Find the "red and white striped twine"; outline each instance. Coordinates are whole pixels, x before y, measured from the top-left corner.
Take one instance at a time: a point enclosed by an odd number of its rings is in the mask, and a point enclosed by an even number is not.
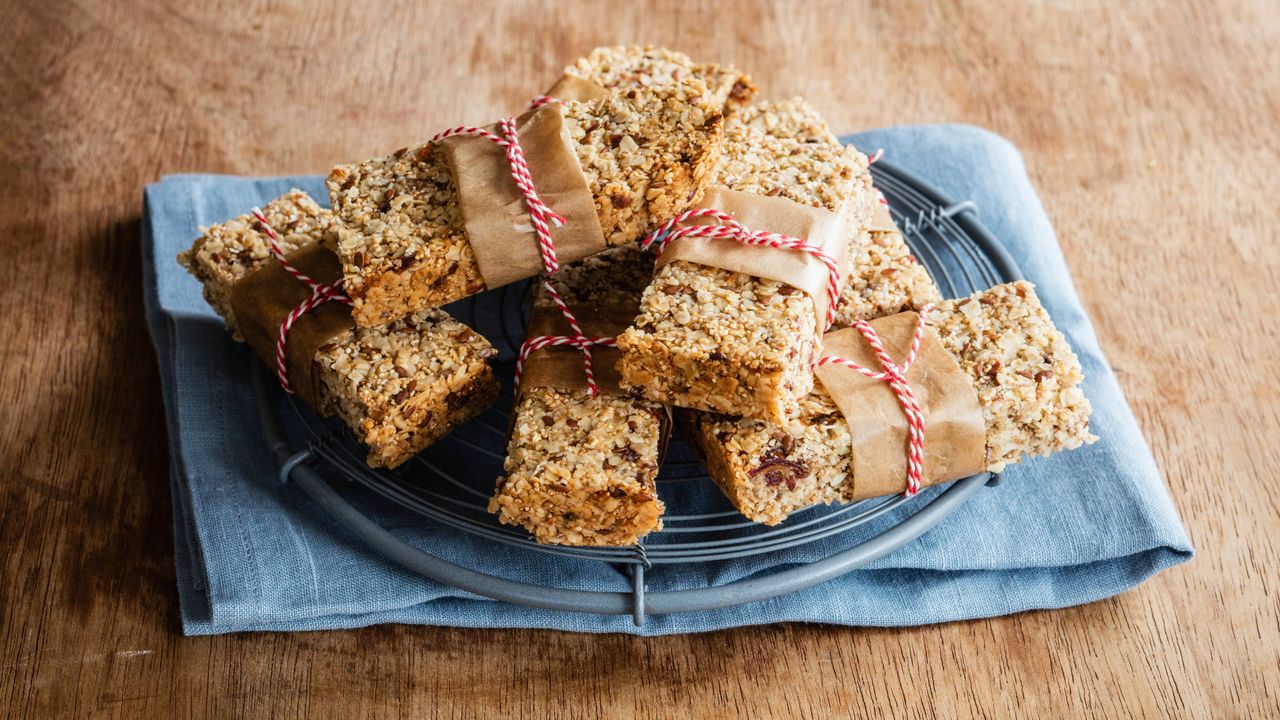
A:
[[[499,122],[500,137],[482,127],[460,126],[443,131],[432,138],[432,144],[455,135],[469,135],[486,139],[504,148],[514,181],[524,196],[530,219],[536,235],[545,272],[549,275],[555,274],[560,268],[549,226],[560,227],[567,222],[566,218],[556,213],[539,198],[518,137],[515,118],[506,118]],[[570,336],[539,336],[526,339],[522,345],[517,359],[515,381],[518,388],[526,359],[534,351],[553,346],[573,346],[583,353],[584,370],[590,394],[594,396],[600,394],[592,366],[591,347],[616,345],[616,338],[586,337],[580,324],[550,280],[543,280],[544,289],[565,318],[574,334]],[[542,95],[531,103],[531,109],[538,109],[557,100]]]
[[[824,356],[818,360],[817,366],[835,364],[849,368],[869,378],[887,382],[894,391],[907,418],[909,434],[907,475],[905,495],[912,496],[920,490],[923,476],[925,429],[925,422],[922,410],[907,380],[906,375],[917,356],[925,331],[927,316],[933,305],[927,305],[918,311],[918,322],[907,357],[899,364],[895,364],[888,354],[875,330],[867,321],[859,320],[852,326],[861,333],[875,353],[882,367],[880,371],[869,369],[843,357],[835,356]]]
[[[277,378],[286,392],[294,393],[289,380],[285,357],[289,332],[302,315],[330,301],[339,302],[350,305],[352,301],[342,292],[342,281],[326,284],[320,283],[303,273],[290,263],[279,243],[279,237],[267,221],[260,209],[255,207],[252,211],[252,215],[268,238],[272,255],[290,275],[310,288],[312,294],[284,317],[279,330],[275,351]]]
[[[828,281],[827,288],[828,304],[825,331],[834,321],[841,288],[841,273],[836,259],[815,245],[794,237],[772,232],[751,230],[740,223],[727,213],[709,208],[687,210],[668,221],[642,240],[642,247],[647,250],[656,245],[659,255],[670,241],[680,237],[702,237],[728,239],[744,244],[800,251],[810,254],[822,262],[828,268]],[[720,224],[675,226],[697,217],[707,217],[715,220]]]
[[[541,95],[533,99],[530,104],[530,109],[535,110],[539,109],[548,104],[559,102],[557,98],[545,95]]]

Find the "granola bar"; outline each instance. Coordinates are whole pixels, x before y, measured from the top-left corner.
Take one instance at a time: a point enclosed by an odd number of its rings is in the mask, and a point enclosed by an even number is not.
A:
[[[565,69],[564,75],[589,81],[611,92],[630,89],[675,84],[689,77],[697,77],[705,82],[709,90],[711,105],[722,109],[727,114],[743,107],[757,94],[757,88],[749,76],[730,66],[695,62],[685,54],[667,49],[649,46],[613,46],[597,48]]]
[[[808,295],[786,283],[680,260],[661,266],[641,299],[641,311],[634,324],[619,338],[623,384],[650,399],[678,406],[782,422],[814,385],[811,368],[820,344],[821,328]],[[814,140],[814,112],[801,100],[761,107],[730,116],[726,121],[724,154],[714,183],[739,192],[778,197],[841,214],[851,233],[860,233],[870,221],[875,199],[865,156],[833,138]],[[805,129],[794,136],[769,130],[757,119],[766,115],[793,118],[795,127]]]
[[[444,154],[435,143],[400,150],[386,157],[334,168],[326,180],[338,225],[338,253],[343,263],[345,287],[354,302],[353,313],[359,325],[380,325],[417,310],[436,307],[486,289],[465,230],[454,180]],[[695,78],[677,84],[627,90],[592,102],[563,102],[564,120],[595,203],[607,245],[614,246],[635,240],[657,224],[697,202],[718,158],[722,139],[721,113],[709,101],[705,84]]]
[[[1087,428],[1091,407],[1081,388],[1082,374],[1078,359],[1041,305],[1030,282],[1018,282],[998,286],[963,299],[940,302],[927,319],[945,347],[973,382],[985,424],[987,470],[997,472],[1027,456],[1046,455],[1096,441]],[[710,414],[690,414],[682,419],[685,434],[704,456],[712,477],[743,515],[769,525],[780,523],[792,512],[816,504],[850,500],[852,441],[847,423],[820,384],[803,402],[800,417],[785,428],[754,420]]]
[[[396,467],[493,403],[499,387],[487,361],[496,353],[485,339],[439,309],[414,313],[384,327],[355,328],[319,348],[312,363],[320,387],[319,414],[337,414],[369,450],[367,461],[371,467]],[[231,309],[230,292],[237,281],[271,261],[268,237],[259,230],[249,214],[206,229],[189,250],[179,255],[179,261],[203,283],[205,295],[239,341],[241,339]],[[302,192],[296,189],[263,207],[263,214],[277,232],[286,254],[326,239],[333,225],[331,215]]]
[[[629,545],[662,526],[663,503],[657,497],[656,480],[662,447],[668,427],[665,410],[660,404],[605,389],[598,395],[547,387],[523,388],[516,408],[503,478],[499,479],[488,508],[505,524],[525,526],[538,542],[563,545]],[[607,308],[624,315],[633,312],[651,272],[653,259],[633,245],[611,249],[562,269],[555,278],[557,289],[590,334],[595,334],[588,322],[592,309]],[[602,347],[593,352],[597,375],[604,375],[616,353]],[[554,348],[541,351],[567,354],[573,363],[580,363],[581,354],[574,349]],[[535,296],[535,305],[553,311],[554,306],[544,291]]]

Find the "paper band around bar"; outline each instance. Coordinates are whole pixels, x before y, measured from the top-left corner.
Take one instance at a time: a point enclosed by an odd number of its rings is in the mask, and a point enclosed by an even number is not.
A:
[[[524,362],[518,394],[522,397],[527,390],[538,388],[550,388],[575,393],[581,391],[584,397],[589,389],[583,365],[583,355],[579,349],[569,346],[555,346],[536,350],[530,353]],[[620,375],[616,369],[620,354],[616,347],[599,346],[591,348],[593,374],[601,395],[624,396],[628,395],[620,386]]]
[[[312,291],[306,284],[292,277],[280,263],[272,261],[243,277],[231,289],[232,309],[238,326],[248,345],[270,367],[276,367],[275,351],[282,322],[298,305],[311,296]],[[349,306],[329,302],[313,309],[298,318],[289,332],[285,360],[290,386],[311,407],[321,415],[331,414],[321,404],[318,383],[313,372],[315,355],[321,347],[350,332],[355,326]],[[333,251],[319,244],[309,244],[288,255],[290,264],[319,283],[325,284],[339,281],[342,276],[342,264]]]
[[[819,332],[826,328],[830,271],[823,262],[807,252],[761,246],[750,246],[727,239],[684,236],[671,239],[656,262],[658,267],[681,260],[785,283],[804,291],[813,301]],[[717,187],[708,190],[699,207],[716,209],[729,214],[737,221],[751,230],[765,230],[805,240],[835,258],[842,275],[846,274],[850,258],[850,238],[844,219],[837,213],[800,204],[785,198],[764,196]],[[712,219],[696,218],[691,223],[710,224]]]
[[[986,435],[982,410],[970,380],[932,330],[927,327],[918,354],[906,377],[926,419],[923,487],[953,480],[985,471]],[[824,386],[847,422],[852,436],[851,464],[852,494],[845,499],[860,500],[902,492],[906,486],[908,425],[900,402],[886,381],[872,379],[845,367],[833,364],[815,368],[816,379]],[[908,354],[919,316],[912,311],[870,321],[890,356],[899,359]],[[878,369],[881,365],[864,337],[856,329],[848,328],[825,334],[823,354],[844,357],[868,368]]]
[[[543,273],[544,265],[525,199],[512,177],[512,169],[503,148],[488,140],[460,134],[440,141],[455,181],[464,224],[483,282],[490,289]],[[558,104],[552,103],[519,118],[517,134],[539,198],[568,221],[550,231],[558,260],[562,265],[596,254],[607,247],[595,204]],[[485,129],[497,133],[496,125]]]

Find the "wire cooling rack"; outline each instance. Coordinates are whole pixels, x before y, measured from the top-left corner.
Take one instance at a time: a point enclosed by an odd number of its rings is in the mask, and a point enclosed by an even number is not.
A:
[[[547,609],[631,616],[639,626],[647,615],[714,609],[754,602],[814,586],[877,559],[922,535],[984,486],[997,484],[997,477],[985,473],[957,481],[932,498],[895,496],[845,505],[813,507],[793,514],[779,526],[766,527],[743,518],[719,495],[690,449],[678,438],[673,438],[658,478],[659,495],[667,506],[663,530],[647,536],[641,545],[622,547],[565,547],[536,544],[522,528],[500,525],[485,507],[501,472],[512,392],[514,357],[523,336],[527,282],[502,288],[450,306],[450,312],[490,339],[499,350],[497,369],[504,387],[498,404],[393,472],[367,468],[363,451],[335,421],[323,421],[291,397],[281,412],[280,392],[261,365],[255,362],[254,387],[267,439],[280,462],[280,480],[293,483],[382,556],[432,580],[495,599]],[[926,183],[882,159],[872,166],[873,178],[890,203],[891,212],[919,260],[927,267],[945,296],[954,297],[1022,277],[1012,258],[979,222],[973,202],[952,202]],[[546,562],[563,562],[563,557],[608,563],[621,570],[620,591],[591,591],[538,585],[485,573],[436,557],[401,541],[350,504],[331,483],[346,480],[439,524],[501,547],[516,546],[547,555]],[[850,531],[902,506],[914,511],[886,530],[819,560],[729,584],[646,594],[646,573],[658,573],[663,565],[716,562],[774,554]],[[306,441],[292,445],[282,426],[288,414],[306,425]]]

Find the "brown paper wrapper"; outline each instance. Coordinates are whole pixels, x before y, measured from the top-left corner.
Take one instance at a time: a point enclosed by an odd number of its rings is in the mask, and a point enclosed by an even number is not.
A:
[[[486,139],[472,136],[454,136],[441,141],[457,185],[459,202],[469,243],[475,254],[480,275],[488,289],[501,286],[544,272],[543,264],[524,197],[515,183],[503,148]],[[566,128],[560,106],[553,103],[519,118],[517,134],[540,199],[567,220],[564,226],[550,230],[560,264],[574,262],[605,249],[606,243],[596,210],[595,203]],[[485,128],[499,135],[496,125]]]
[[[580,392],[585,398],[588,388],[583,364],[584,356],[577,348],[564,346],[545,348],[531,353],[524,364],[520,384],[520,396],[529,389],[548,388],[574,393]],[[621,389],[616,365],[621,355],[615,347],[600,346],[592,348],[592,370],[601,394],[626,397],[627,393]]]
[[[309,287],[289,274],[280,263],[272,261],[240,279],[231,290],[231,302],[237,323],[249,346],[271,369],[276,367],[275,350],[280,326],[285,317],[312,294]],[[336,302],[329,302],[301,316],[289,331],[286,347],[286,367],[290,384],[296,393],[318,413],[327,415],[331,411],[322,405],[318,381],[313,373],[315,355],[320,347],[335,340],[355,327],[349,306]],[[320,283],[332,283],[343,277],[341,263],[334,251],[314,243],[289,254],[288,260],[300,271]]]
[[[917,357],[906,377],[925,415],[924,486],[946,482],[982,472],[985,468],[985,424],[976,393],[966,375],[932,330],[927,328]],[[907,419],[894,391],[885,381],[868,378],[847,367],[831,364],[815,368],[815,375],[830,394],[849,426],[852,438],[852,498],[858,500],[902,492],[906,487],[907,457],[909,438]],[[908,353],[918,321],[918,313],[908,312],[871,321],[891,359],[900,360]],[[844,357],[870,369],[880,369],[880,363],[864,337],[856,329],[847,328],[824,335],[824,354]]]
[[[564,75],[544,94],[548,97],[558,100],[585,102],[606,97],[611,93],[605,88],[594,82],[576,76]]]
[[[806,252],[760,246],[748,246],[729,239],[690,237],[682,237],[671,240],[657,261],[659,266],[682,260],[786,283],[805,292],[812,299],[820,330],[825,328],[829,302],[827,292],[830,271],[823,262]],[[842,275],[846,275],[850,257],[850,237],[842,217],[833,212],[800,204],[784,198],[764,196],[721,188],[711,188],[698,207],[715,209],[728,213],[749,229],[781,233],[812,243],[837,259]],[[712,218],[698,218],[691,222],[712,223]]]

